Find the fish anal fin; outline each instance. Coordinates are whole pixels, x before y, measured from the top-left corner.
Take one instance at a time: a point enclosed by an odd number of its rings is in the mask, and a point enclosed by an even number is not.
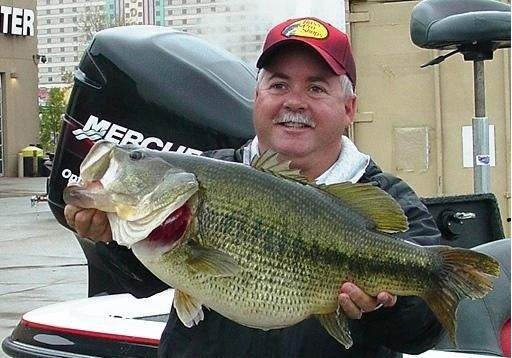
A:
[[[199,244],[189,243],[190,251],[190,255],[186,262],[190,270],[208,274],[214,276],[231,276],[235,275],[240,271],[240,267],[234,259],[228,254],[216,249],[203,246]]]
[[[317,314],[316,316],[324,328],[327,332],[347,349],[348,349],[353,345],[353,341],[350,334],[347,318],[339,309],[331,313],[325,314]]]
[[[195,298],[175,288],[173,304],[176,310],[178,316],[181,321],[186,327],[190,328],[198,323],[204,319],[204,314],[202,308],[202,304]]]
[[[368,183],[358,183],[344,182],[330,185],[319,185],[320,189],[329,193],[357,212],[371,220],[375,225],[375,229],[383,232],[390,233],[403,232],[408,229],[408,225],[407,218],[399,204],[387,193],[378,187]]]

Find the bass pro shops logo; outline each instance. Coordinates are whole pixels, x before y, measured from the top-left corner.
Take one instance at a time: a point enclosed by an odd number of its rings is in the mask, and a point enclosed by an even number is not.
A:
[[[124,127],[105,120],[99,120],[98,117],[91,115],[82,129],[77,129],[72,132],[77,140],[89,139],[93,141],[104,139],[113,143],[121,145],[134,144],[145,148],[156,149],[165,152],[175,151],[181,153],[200,155],[202,151],[182,146],[178,146],[171,142],[165,142],[159,138],[155,137],[146,137],[141,133]]]

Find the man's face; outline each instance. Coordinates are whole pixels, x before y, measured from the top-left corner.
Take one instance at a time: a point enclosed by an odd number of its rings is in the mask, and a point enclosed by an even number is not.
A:
[[[347,126],[352,123],[355,107],[355,98],[346,97],[342,92],[339,76],[335,75],[325,62],[311,49],[301,45],[289,45],[275,54],[265,69],[260,83],[256,91],[253,118],[255,128],[259,143],[260,153],[270,148],[279,153],[285,158],[298,163],[302,160],[313,160],[327,154],[338,157],[341,146],[341,137]]]

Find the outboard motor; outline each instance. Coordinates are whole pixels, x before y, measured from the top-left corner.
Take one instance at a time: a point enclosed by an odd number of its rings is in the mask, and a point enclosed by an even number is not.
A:
[[[96,140],[104,139],[119,144],[136,144],[150,149],[197,154],[207,150],[223,148],[237,148],[253,136],[252,117],[252,104],[256,78],[255,72],[241,60],[224,50],[216,47],[192,35],[165,27],[149,26],[128,26],[104,30],[96,34],[91,44],[86,50],[75,74],[75,81],[64,118],[48,185],[48,202],[53,213],[59,223],[67,227],[63,212],[65,204],[61,193],[70,181],[78,179],[80,163]],[[89,273],[89,296],[103,292],[116,293],[123,290],[112,287],[111,278],[103,276],[102,263],[98,258],[92,240],[78,237],[88,261]]]
[[[79,175],[79,165],[95,141],[104,139],[121,144],[137,144],[151,149],[199,154],[203,151],[222,148],[236,148],[253,136],[252,121],[252,101],[255,84],[255,73],[241,60],[222,49],[216,47],[192,35],[165,27],[149,26],[128,26],[109,29],[97,33],[92,42],[85,52],[75,75],[75,82],[64,118],[49,183],[49,204],[56,218],[62,225],[66,225],[63,213],[62,191],[68,183]]]

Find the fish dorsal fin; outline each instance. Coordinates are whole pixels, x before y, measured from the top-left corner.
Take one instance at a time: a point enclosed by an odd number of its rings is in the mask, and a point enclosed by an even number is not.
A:
[[[320,189],[329,193],[354,210],[373,221],[377,230],[386,233],[393,233],[406,231],[408,228],[407,218],[398,203],[387,193],[381,189],[369,183],[358,183],[344,182],[330,185],[318,185]]]
[[[311,184],[307,178],[302,175],[298,169],[294,169],[290,168],[291,161],[287,161],[279,162],[277,159],[278,153],[270,149],[261,154],[254,157],[251,162],[251,166],[256,169],[265,172],[270,173],[276,176],[300,182],[305,183]]]
[[[202,304],[195,298],[175,288],[173,304],[176,310],[178,316],[181,321],[186,327],[191,328],[192,326],[197,324],[204,319],[204,314],[202,308]]]

